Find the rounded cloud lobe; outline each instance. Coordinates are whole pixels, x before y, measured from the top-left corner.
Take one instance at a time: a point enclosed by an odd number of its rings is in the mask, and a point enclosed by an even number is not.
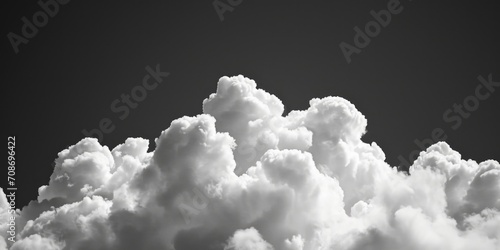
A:
[[[4,191],[0,192],[0,249],[30,250],[35,249],[58,249],[63,250],[108,249],[112,250],[147,249],[294,250],[343,249],[348,250],[377,249],[450,249],[500,249],[500,164],[492,159],[480,163],[464,159],[445,142],[436,143],[423,152],[410,168],[409,174],[400,172],[386,163],[383,151],[376,143],[367,144],[360,139],[366,130],[367,121],[351,102],[339,97],[312,98],[309,109],[291,112],[283,116],[284,106],[277,97],[257,88],[255,81],[241,76],[223,77],[218,82],[217,91],[203,101],[203,114],[193,117],[183,117],[176,120],[155,140],[156,149],[148,153],[149,141],[141,138],[130,138],[111,150],[92,138],[86,138],[59,153],[48,185],[40,187],[38,199],[16,213],[17,236],[15,244],[8,240],[9,206]]]

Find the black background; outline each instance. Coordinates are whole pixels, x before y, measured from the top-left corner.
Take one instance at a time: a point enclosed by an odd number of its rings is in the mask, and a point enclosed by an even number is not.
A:
[[[32,18],[34,13],[41,10],[36,1],[9,1],[2,4],[2,57],[5,61],[2,72],[4,99],[3,129],[5,141],[10,134],[16,136],[17,173],[17,206],[21,207],[36,198],[38,187],[48,183],[57,153],[84,138],[81,130],[97,128],[101,118],[109,117],[116,127],[112,133],[104,135],[103,143],[111,149],[129,137],[150,138],[150,150],[154,150],[154,140],[175,118],[202,113],[202,100],[215,91],[219,77],[242,74],[256,81],[259,87],[279,97],[286,107],[285,114],[294,109],[306,109],[311,98],[331,95],[343,97],[355,104],[368,120],[367,134],[362,139],[367,142],[375,141],[383,149],[390,165],[399,165],[398,154],[408,158],[409,153],[417,148],[414,139],[430,138],[432,129],[441,127],[447,135],[447,142],[465,158],[480,161],[500,158],[498,109],[500,102],[500,88],[481,104],[455,131],[442,117],[445,111],[474,93],[478,76],[492,74],[495,81],[500,81],[500,35],[499,9],[494,1],[415,1],[401,0],[402,12],[392,16],[392,20],[360,53],[352,55],[352,62],[348,65],[338,45],[342,42],[353,44],[354,26],[362,27],[374,18],[368,12],[386,9],[388,1],[256,1],[244,0],[230,12],[225,12],[223,22],[218,16],[211,1],[74,1],[60,7],[59,11],[28,43],[19,45],[19,53],[15,53],[7,37],[9,31],[21,35],[22,17]],[[129,94],[132,88],[140,84],[149,64],[153,69],[156,64],[171,74],[154,90],[122,121],[109,105],[122,94]],[[5,169],[0,171],[1,187],[6,187],[7,167],[5,162]]]

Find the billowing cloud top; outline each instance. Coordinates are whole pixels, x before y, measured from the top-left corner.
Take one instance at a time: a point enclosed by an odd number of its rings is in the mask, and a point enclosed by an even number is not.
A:
[[[48,185],[40,187],[38,199],[16,213],[18,233],[14,245],[8,240],[9,206],[4,192],[0,189],[0,249],[27,250],[39,249],[58,250],[108,249],[113,250],[163,249],[192,250],[196,249],[245,250],[310,250],[329,249],[352,250],[372,249],[439,250],[500,249],[500,164],[492,159],[479,163],[472,160],[464,160],[444,142],[436,143],[423,152],[411,167],[409,174],[399,172],[387,164],[382,149],[375,143],[367,144],[361,140],[367,125],[365,117],[348,101],[340,97],[329,97],[311,100],[308,110],[293,111],[283,117],[284,107],[278,98],[258,88],[253,80],[241,76],[220,78],[216,92],[203,101],[203,114],[193,117],[183,117],[176,120],[156,139],[156,150],[148,152],[149,141],[141,138],[130,138],[112,150],[92,138],[87,138],[60,152]]]

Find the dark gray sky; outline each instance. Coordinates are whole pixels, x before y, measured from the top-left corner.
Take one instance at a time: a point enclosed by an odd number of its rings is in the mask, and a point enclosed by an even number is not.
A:
[[[413,141],[431,138],[433,129],[441,128],[447,137],[446,141],[465,158],[474,160],[499,159],[500,122],[498,113],[500,90],[490,93],[483,87],[479,94],[489,95],[476,103],[473,97],[479,84],[478,77],[492,75],[493,81],[500,82],[500,35],[499,9],[493,1],[458,2],[454,1],[400,1],[399,14],[392,14],[390,22],[357,54],[353,54],[348,64],[338,44],[344,42],[354,46],[355,26],[364,31],[366,23],[375,20],[370,11],[387,10],[389,1],[244,1],[223,14],[224,20],[220,20],[212,1],[142,1],[135,3],[119,1],[72,1],[59,7],[58,12],[25,44],[20,44],[16,54],[9,39],[9,31],[22,36],[23,16],[30,20],[41,8],[36,1],[8,1],[2,9],[4,39],[2,44],[4,100],[4,137],[16,135],[18,206],[36,198],[38,187],[48,182],[57,153],[83,138],[82,129],[96,129],[103,118],[109,118],[115,127],[114,131],[104,135],[103,144],[112,148],[129,137],[149,138],[152,151],[155,139],[175,118],[202,113],[202,100],[216,90],[216,83],[221,76],[242,74],[255,80],[259,87],[279,97],[287,110],[306,109],[311,98],[331,95],[344,97],[353,103],[368,119],[368,131],[363,141],[379,143],[391,165],[401,165],[398,155],[408,158],[411,152],[419,148]],[[153,90],[122,120],[118,117],[124,113],[111,110],[110,105],[123,94],[129,94],[133,88],[141,84],[147,66],[154,67],[171,74]],[[469,110],[460,115],[453,104],[462,104],[468,99]],[[6,186],[7,168],[2,173],[2,187]],[[442,118],[446,112],[448,121]]]

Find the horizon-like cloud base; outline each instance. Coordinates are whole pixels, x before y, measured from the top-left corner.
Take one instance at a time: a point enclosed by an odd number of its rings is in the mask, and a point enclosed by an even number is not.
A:
[[[111,150],[93,138],[86,138],[59,153],[49,184],[39,188],[39,198],[16,213],[17,238],[11,250],[29,250],[36,249],[65,250],[108,249],[112,250],[163,249],[305,250],[328,249],[362,250],[395,249],[420,250],[444,249],[459,250],[475,249],[494,250],[500,247],[500,164],[492,159],[480,163],[464,159],[445,142],[439,142],[426,149],[410,167],[409,174],[399,172],[385,162],[384,151],[375,143],[367,144],[361,140],[368,122],[352,103],[340,97],[312,99],[308,110],[292,111],[283,117],[284,106],[278,98],[258,88],[254,81],[241,76],[223,77],[219,80],[216,92],[203,101],[203,114],[193,117],[183,117],[176,120],[155,140],[156,149],[148,153],[149,141],[141,138],[130,138]],[[0,188],[0,249],[7,249],[9,210],[6,194]]]

